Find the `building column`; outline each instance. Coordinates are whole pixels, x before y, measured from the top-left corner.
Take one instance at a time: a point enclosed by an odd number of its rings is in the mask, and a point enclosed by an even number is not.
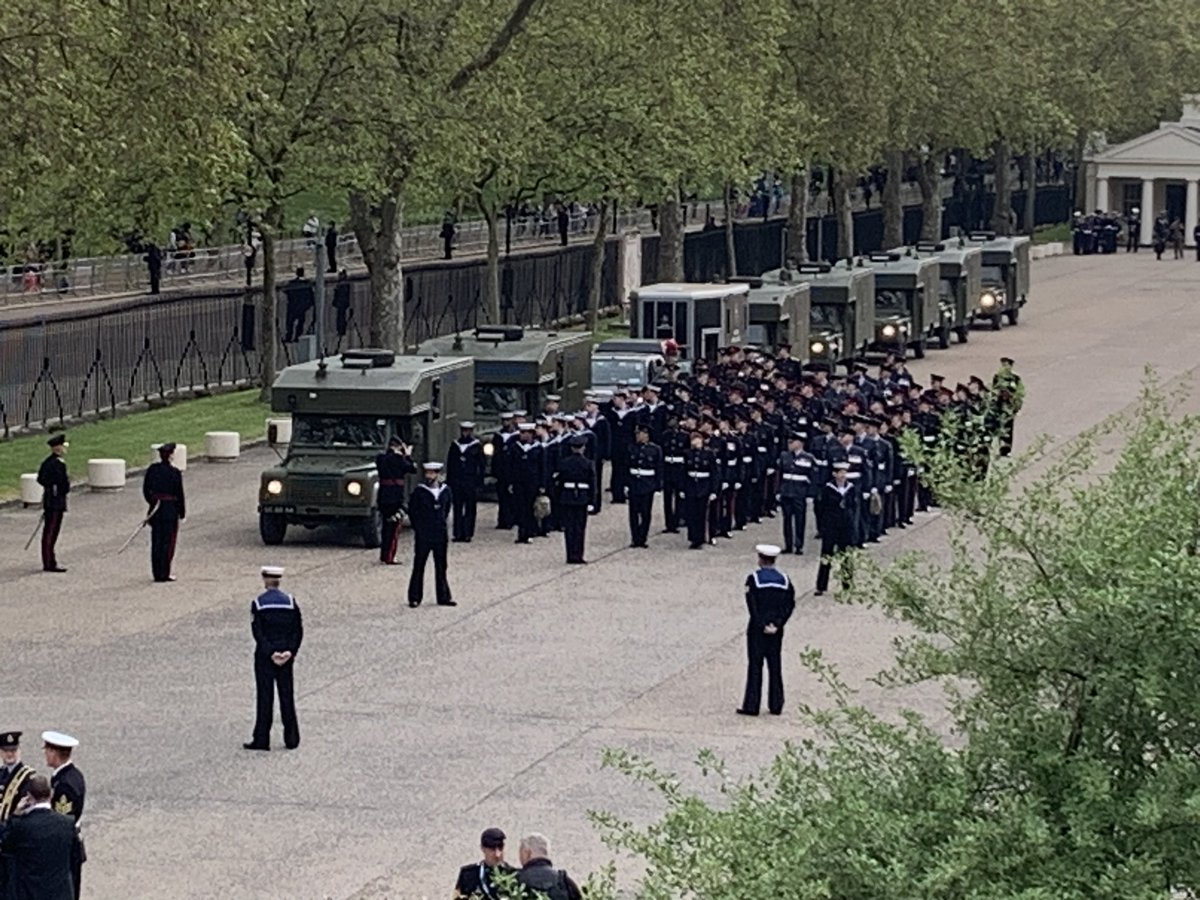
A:
[[[1152,245],[1153,239],[1153,226],[1156,214],[1154,207],[1154,181],[1151,177],[1142,181],[1142,195],[1140,211],[1141,219],[1141,227],[1140,244],[1146,246]]]
[[[1185,243],[1191,244],[1189,239],[1197,222],[1198,210],[1198,199],[1200,199],[1200,184],[1193,178],[1189,178],[1186,184],[1186,198],[1184,227]]]
[[[1107,212],[1109,208],[1109,181],[1107,177],[1097,177],[1096,182],[1096,188],[1095,209]]]

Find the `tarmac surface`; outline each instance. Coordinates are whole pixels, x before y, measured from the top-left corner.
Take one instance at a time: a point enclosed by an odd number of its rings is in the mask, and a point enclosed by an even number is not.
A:
[[[43,769],[38,732],[57,728],[82,739],[76,760],[87,778],[85,898],[413,898],[449,896],[458,865],[477,859],[478,832],[494,824],[508,831],[512,859],[520,833],[541,830],[551,838],[553,860],[579,878],[613,858],[586,819],[590,808],[646,822],[658,811],[650,794],[599,764],[604,747],[629,748],[696,783],[690,763],[705,746],[726,758],[735,774],[754,772],[799,731],[793,702],[810,688],[796,656],[806,644],[819,647],[858,685],[888,663],[895,628],[875,613],[812,596],[818,547],[780,563],[798,584],[798,606],[784,646],[789,708],[782,717],[737,717],[745,665],[742,579],[753,563],[753,544],[780,539],[777,519],[698,552],[688,552],[681,536],[662,535],[659,502],[649,550],[629,549],[624,507],[606,506],[588,529],[588,567],[566,567],[560,535],[522,547],[494,528],[494,506],[484,505],[475,543],[450,547],[450,580],[458,608],[433,607],[431,571],[425,606],[411,611],[404,602],[409,566],[381,567],[376,554],[333,532],[293,529],[284,547],[262,547],[254,514],[258,474],[275,456],[258,448],[229,464],[193,462],[185,474],[189,515],[181,530],[174,585],[150,582],[147,536],[118,557],[116,551],[144,511],[136,482],[116,494],[73,493],[58,550],[67,575],[41,574],[35,548],[20,550],[37,519],[37,510],[0,509],[0,653],[5,671],[0,727],[26,731],[24,759]],[[1029,391],[1017,425],[1018,448],[1042,432],[1062,442],[1136,400],[1147,363],[1169,384],[1191,379],[1200,324],[1200,264],[1164,261],[1142,254],[1035,261],[1032,296],[1017,328],[973,331],[970,341],[910,366],[921,381],[933,370],[953,383],[974,373],[990,379],[1000,355],[1012,355]],[[307,636],[295,668],[302,746],[283,751],[277,722],[271,754],[243,752],[254,717],[249,602],[259,589],[258,566],[268,562],[287,566],[285,584],[303,607]],[[875,547],[877,555],[940,546],[942,521],[933,513]],[[888,693],[866,684],[862,699],[885,712],[905,703],[939,720],[937,692]],[[631,885],[637,864],[619,859],[623,883]]]

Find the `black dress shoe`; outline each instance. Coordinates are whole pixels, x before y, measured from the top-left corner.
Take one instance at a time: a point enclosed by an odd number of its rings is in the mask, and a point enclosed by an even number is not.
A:
[[[586,560],[580,559],[569,559],[565,562],[568,564],[577,565],[585,565],[587,564]]]
[[[68,570],[64,567],[58,566],[52,567],[45,567],[44,570],[45,572],[58,573],[64,573]]]
[[[813,596],[823,596],[826,592],[823,590],[814,590],[813,594],[815,595]]]
[[[517,538],[513,543],[520,544],[529,544],[532,542],[528,538],[524,539]]]
[[[292,742],[285,741],[285,748],[289,750],[295,750],[299,745],[299,738]]]
[[[738,715],[749,716],[758,716],[760,712],[756,711],[748,710],[739,707],[736,711]]]
[[[778,709],[780,710],[769,710],[769,714],[775,716],[780,716],[782,713],[782,709]]]
[[[458,605],[456,601],[450,600],[444,601],[438,601],[437,605],[441,606],[454,607]]]
[[[420,600],[409,600],[408,605],[412,608],[416,608],[420,606],[422,601]]]
[[[269,751],[269,745],[260,744],[252,741],[242,744],[243,748],[247,750],[260,751]]]

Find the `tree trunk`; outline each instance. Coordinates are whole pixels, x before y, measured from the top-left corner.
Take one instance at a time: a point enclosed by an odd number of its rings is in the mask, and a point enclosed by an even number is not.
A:
[[[375,347],[404,353],[405,319],[401,250],[403,197],[403,183],[395,183],[391,194],[372,207],[360,193],[352,193],[350,197],[351,222],[370,276],[370,312],[369,343]]]
[[[275,238],[282,214],[280,207],[273,205],[267,209],[260,227],[261,251],[263,264],[262,291],[259,304],[258,331],[260,399],[266,402],[270,400],[270,391],[276,375],[276,358],[278,337],[277,316]]]
[[[802,166],[792,173],[790,189],[790,202],[787,223],[787,257],[784,261],[785,268],[790,260],[799,263],[809,262],[807,247],[807,215],[809,176],[807,167]]]
[[[734,226],[735,213],[733,195],[733,182],[727,181],[725,185],[724,196],[724,227],[726,258],[726,273],[729,278],[737,275],[736,248]]]
[[[593,239],[589,278],[588,302],[586,314],[586,326],[589,331],[595,332],[597,328],[603,288],[603,270],[608,230],[608,215],[609,201],[601,198],[599,205],[596,229]]]
[[[996,141],[994,147],[994,193],[995,199],[992,218],[992,230],[998,235],[1011,235],[1011,210],[1010,147],[1007,141],[1002,138]]]
[[[660,236],[658,255],[657,277],[660,282],[682,282],[684,278],[684,231],[681,206],[678,189],[671,196],[661,202],[658,213]]]
[[[1036,182],[1037,170],[1037,159],[1035,150],[1031,147],[1024,161],[1026,189],[1023,216],[1023,233],[1032,235],[1036,227],[1036,208],[1037,186]]]
[[[884,159],[887,175],[882,194],[883,222],[883,249],[888,250],[900,247],[904,244],[903,223],[903,211],[901,191],[904,169],[904,152],[898,149],[890,149],[885,152]]]
[[[918,172],[918,181],[922,197],[922,225],[920,239],[924,241],[940,241],[942,236],[942,212],[940,167],[937,154],[930,153],[922,159]]]
[[[501,313],[501,293],[500,288],[498,211],[493,204],[487,202],[481,194],[477,194],[477,204],[485,220],[487,227],[487,244],[484,313],[487,323],[499,325]]]
[[[839,172],[837,174],[831,167],[831,192],[837,226],[837,255],[839,259],[850,259],[854,254],[854,235],[853,212],[850,195],[854,179]]]

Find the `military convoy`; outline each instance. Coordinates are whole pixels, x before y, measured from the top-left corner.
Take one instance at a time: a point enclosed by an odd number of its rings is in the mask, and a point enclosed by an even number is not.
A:
[[[802,283],[809,287],[810,311],[807,353],[800,352],[795,355],[813,366],[831,368],[859,357],[866,349],[874,335],[874,272],[859,261],[859,265],[816,263],[802,263],[794,268],[770,270],[762,275],[764,283],[782,285]]]
[[[747,344],[772,348],[784,344],[797,349],[802,357],[809,345],[811,306],[811,288],[806,282],[767,283],[762,277],[730,279],[747,283],[750,288],[748,295],[749,324],[747,328]]]
[[[280,372],[271,389],[271,410],[292,415],[292,437],[285,456],[261,475],[258,506],[260,534],[265,545],[281,544],[291,524],[312,528],[325,524],[342,524],[354,530],[368,548],[380,545],[382,524],[376,500],[379,483],[374,461],[393,435],[399,436],[417,459],[443,459],[449,444],[458,435],[460,422],[470,417],[474,392],[474,372],[471,359],[399,356],[387,350],[348,350],[339,357],[293,365]]]
[[[950,324],[960,343],[967,343],[975,311],[982,295],[982,247],[970,245],[961,239],[939,242],[920,242],[913,248],[918,257],[935,259],[939,268],[938,294],[941,320]],[[939,337],[939,343],[943,350],[949,345]]]
[[[875,338],[869,349],[884,352],[894,352],[903,359],[911,347],[917,358],[924,358],[928,341],[936,339],[943,348],[949,345],[950,323],[942,317],[937,294],[939,271],[936,261],[915,256],[910,251],[903,253],[892,251],[870,254],[868,258],[875,280]]]
[[[982,251],[982,290],[978,304],[973,311],[973,317],[990,321],[993,330],[1000,330],[1002,318],[1007,318],[1010,324],[1015,326],[1018,322],[1020,310],[1027,300],[1029,288],[1031,240],[1026,236],[998,237],[992,232],[973,232],[967,237],[970,243],[979,246]]]

